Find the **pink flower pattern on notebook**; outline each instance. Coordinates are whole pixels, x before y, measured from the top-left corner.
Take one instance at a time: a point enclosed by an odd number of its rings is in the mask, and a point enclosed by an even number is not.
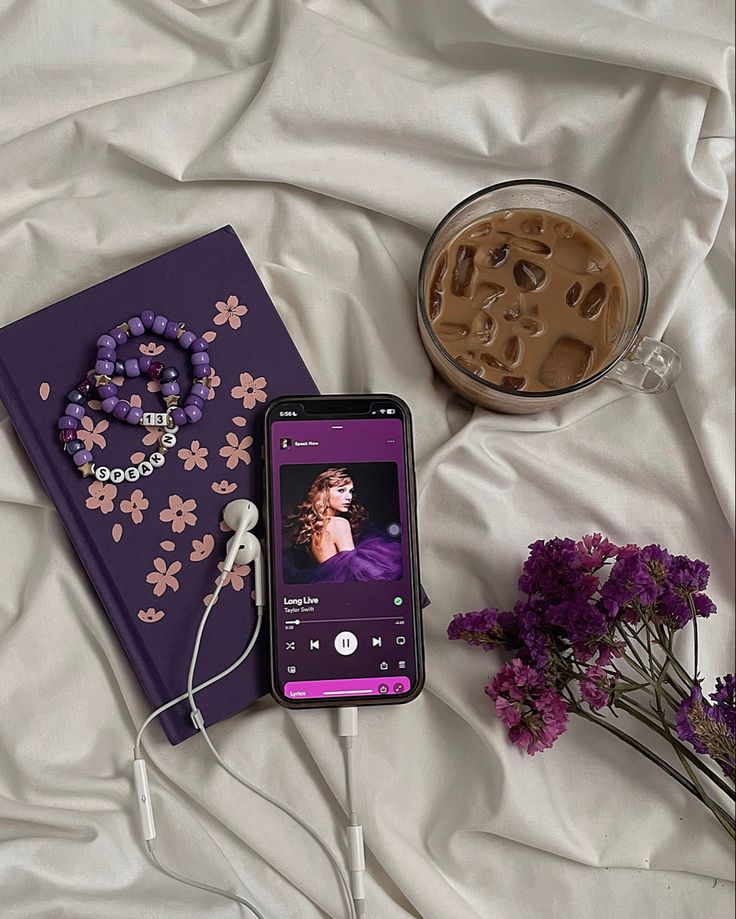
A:
[[[175,592],[179,590],[179,582],[175,575],[182,569],[182,563],[177,560],[168,565],[163,558],[157,557],[153,562],[154,570],[147,575],[146,580],[149,584],[154,584],[153,592],[155,596],[162,596],[168,588]]]
[[[114,510],[114,500],[117,495],[117,486],[111,483],[103,483],[98,481],[94,481],[89,485],[88,490],[89,496],[86,500],[86,508],[94,510],[100,510],[102,514],[108,514]]]
[[[180,533],[184,531],[187,526],[192,526],[196,525],[197,517],[193,512],[197,507],[197,502],[193,499],[184,500],[178,495],[173,495],[169,497],[169,507],[160,512],[159,517],[160,521],[170,523],[174,533]]]
[[[103,435],[109,426],[109,422],[104,418],[95,424],[89,415],[85,415],[81,420],[81,428],[77,432],[78,439],[82,441],[86,449],[91,451],[96,448],[105,449],[106,445],[106,439]]]
[[[213,320],[216,325],[222,325],[229,324],[231,329],[236,330],[240,328],[242,323],[241,317],[245,315],[248,311],[246,306],[239,303],[239,298],[234,295],[229,295],[226,301],[220,301],[216,302],[215,307],[216,312]]]
[[[178,451],[178,457],[183,460],[185,471],[191,471],[196,468],[204,470],[209,466],[206,458],[209,452],[207,448],[201,445],[199,440],[194,439],[191,443],[189,448],[183,447]]]
[[[143,522],[145,510],[149,508],[149,502],[140,488],[136,488],[131,494],[129,499],[125,499],[120,502],[120,509],[123,513],[131,515],[132,523],[137,525]]]
[[[219,452],[220,457],[227,458],[226,466],[230,469],[234,469],[241,461],[248,465],[251,461],[251,457],[246,448],[251,446],[253,439],[251,436],[247,436],[241,440],[234,432],[229,432],[226,436],[227,444],[222,447]]]
[[[238,488],[237,483],[231,482],[223,478],[220,482],[212,482],[211,487],[212,491],[218,494],[230,494]]]
[[[240,374],[240,385],[236,386],[231,389],[231,396],[235,399],[241,400],[245,409],[253,409],[258,402],[265,402],[267,398],[266,388],[267,384],[266,378],[261,376],[255,379],[250,373],[244,372]]]
[[[201,540],[195,539],[192,540],[192,551],[189,557],[191,562],[199,562],[204,560],[210,556],[214,548],[215,544],[214,537],[210,534],[205,534]]]
[[[157,610],[153,607],[150,607],[145,610],[140,609],[137,614],[139,619],[144,622],[153,623],[161,620],[165,615],[164,610]]]

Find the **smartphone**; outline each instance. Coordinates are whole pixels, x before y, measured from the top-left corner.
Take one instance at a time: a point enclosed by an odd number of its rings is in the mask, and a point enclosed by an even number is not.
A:
[[[265,485],[268,552],[272,695],[281,703],[292,708],[401,703],[414,699],[424,686],[424,666],[411,414],[407,405],[394,395],[286,396],[271,402],[265,417]]]

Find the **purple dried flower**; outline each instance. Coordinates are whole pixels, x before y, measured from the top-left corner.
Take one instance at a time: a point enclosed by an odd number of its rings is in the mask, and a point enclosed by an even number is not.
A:
[[[585,536],[575,544],[578,556],[578,561],[582,568],[592,571],[599,569],[608,559],[616,556],[620,549],[599,533]]]
[[[670,558],[667,579],[661,591],[657,608],[654,615],[654,619],[676,629],[685,627],[692,618],[694,608],[696,616],[707,617],[716,612],[715,606],[707,595],[701,592],[707,587],[710,573],[708,566],[700,560],[692,560],[684,556],[675,556]]]
[[[599,709],[610,705],[614,688],[617,681],[615,675],[609,673],[599,666],[592,666],[587,669],[585,679],[580,681],[580,692],[582,697],[592,709]]]
[[[486,693],[495,703],[496,713],[509,729],[509,739],[532,755],[537,752],[550,748],[567,727],[567,706],[562,698],[540,673],[517,658],[506,664],[485,688]]]
[[[728,674],[723,677],[717,677],[715,684],[715,692],[709,696],[713,703],[714,714],[719,723],[726,725],[732,733],[736,734],[736,675]]]
[[[522,569],[522,574],[518,583],[519,589],[530,596],[535,595],[549,603],[558,603],[582,596],[590,599],[599,586],[598,578],[585,570],[581,564],[581,558],[572,539],[555,538],[548,541],[539,540],[529,546],[530,554]]]
[[[495,608],[489,608],[479,611],[472,611],[467,613],[455,615],[449,625],[447,631],[449,640],[463,640],[472,645],[477,645],[489,650],[505,643],[507,639],[499,622],[502,612]]]
[[[676,728],[681,739],[691,744],[698,753],[709,755],[717,762],[726,776],[732,777],[736,768],[736,738],[734,728],[734,677],[728,674],[724,682],[717,680],[716,691],[711,697],[720,696],[716,704],[712,705],[704,698],[699,684],[693,685],[689,697],[682,702],[678,709],[676,717]]]
[[[626,621],[633,621],[637,618],[634,607],[651,605],[656,601],[658,594],[658,586],[651,574],[647,559],[643,558],[643,550],[639,552],[629,551],[627,546],[627,552],[620,551],[608,579],[600,591],[602,604],[611,617],[621,614]]]
[[[606,616],[598,603],[590,601],[583,597],[577,597],[562,603],[549,606],[545,612],[544,617],[547,622],[561,629],[568,641],[575,643],[584,643],[592,640],[597,641],[608,633],[608,624]]]

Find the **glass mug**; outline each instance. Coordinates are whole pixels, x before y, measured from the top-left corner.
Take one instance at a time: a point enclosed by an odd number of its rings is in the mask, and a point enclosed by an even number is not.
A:
[[[430,238],[422,258],[418,283],[418,309],[420,334],[431,361],[448,385],[469,401],[493,410],[510,413],[533,413],[555,407],[604,379],[608,379],[640,392],[655,393],[669,389],[676,381],[680,368],[680,358],[676,351],[662,342],[639,334],[647,310],[648,282],[646,266],[640,249],[632,233],[618,215],[592,195],[568,185],[544,180],[526,179],[501,183],[478,191],[455,206],[441,221]],[[455,237],[469,225],[495,212],[521,208],[548,211],[573,219],[606,246],[619,268],[626,293],[626,311],[619,340],[604,366],[579,382],[563,388],[541,391],[511,391],[477,375],[454,359],[444,348],[430,321],[427,300],[428,287],[438,258]]]

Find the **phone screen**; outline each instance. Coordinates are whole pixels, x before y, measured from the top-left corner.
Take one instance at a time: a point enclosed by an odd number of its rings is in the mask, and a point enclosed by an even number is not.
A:
[[[411,452],[402,402],[372,401],[362,417],[305,417],[298,407],[275,406],[270,427],[270,478],[271,589],[274,689],[287,703],[323,703],[363,699],[401,701],[415,694],[419,681],[418,596],[411,460]]]

